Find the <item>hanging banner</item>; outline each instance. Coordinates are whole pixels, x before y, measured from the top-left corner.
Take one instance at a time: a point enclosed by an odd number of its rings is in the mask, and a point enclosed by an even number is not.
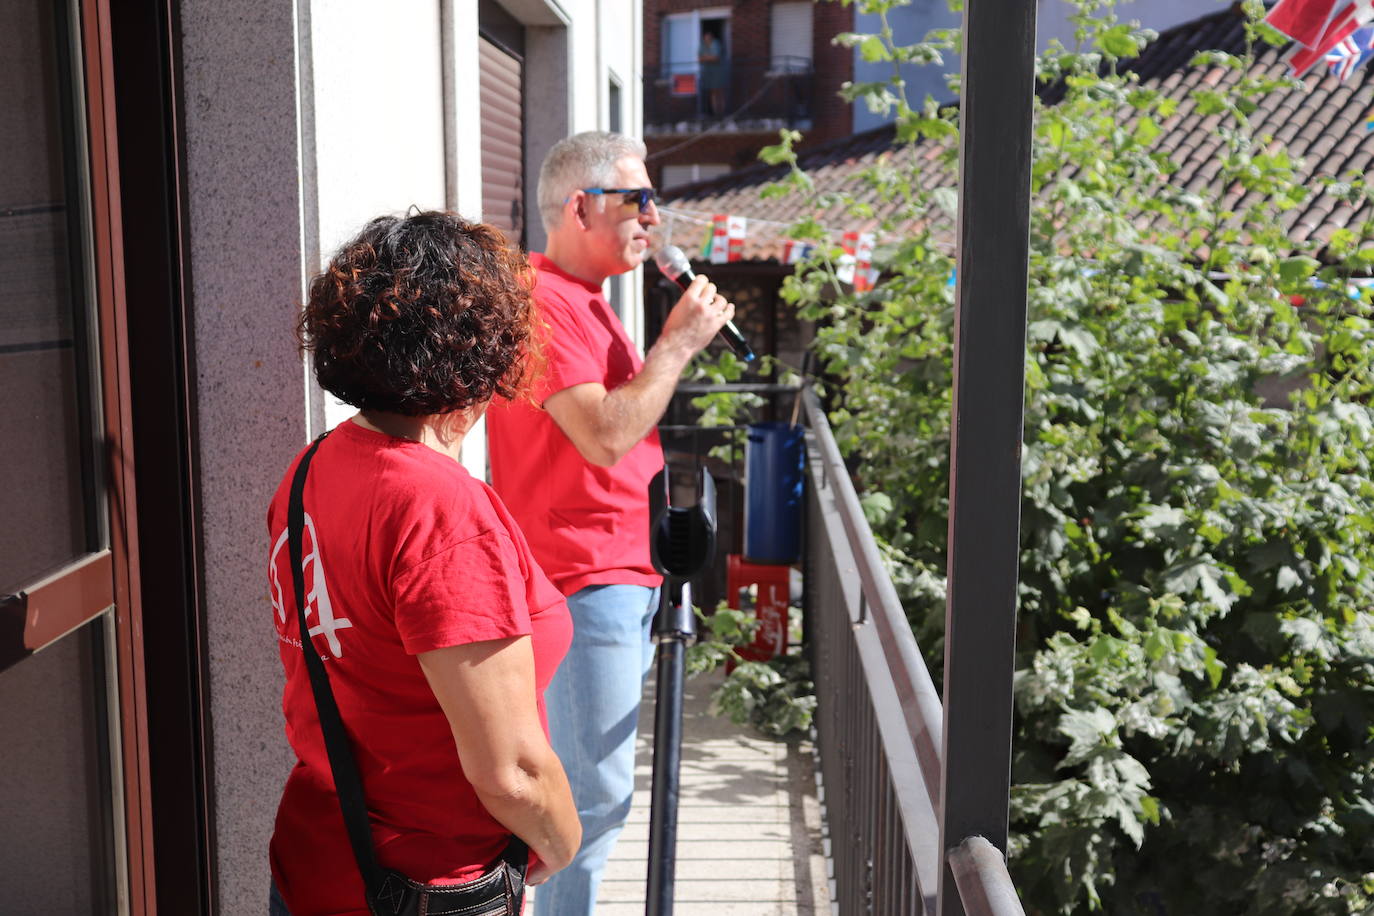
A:
[[[855,255],[856,262],[853,283],[856,292],[863,292],[873,289],[876,282],[876,272],[871,269],[872,255],[876,240],[874,233],[864,233],[858,237]]]
[[[731,215],[727,220],[727,249],[728,253],[727,260],[733,262],[741,260],[743,255],[743,245],[746,237],[747,221],[745,217]]]
[[[715,214],[712,218],[712,234],[710,247],[708,255],[710,263],[726,263],[729,259],[728,224],[729,217],[725,214]]]

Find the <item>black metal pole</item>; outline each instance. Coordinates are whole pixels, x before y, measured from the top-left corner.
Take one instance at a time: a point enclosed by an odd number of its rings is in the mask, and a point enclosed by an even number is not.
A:
[[[696,504],[690,507],[671,507],[668,469],[659,473],[649,485],[651,520],[651,559],[656,570],[665,576],[653,632],[658,645],[657,658],[658,666],[651,796],[650,837],[647,866],[646,916],[672,916],[675,873],[677,820],[679,800],[685,649],[697,636],[690,581],[708,567],[714,553],[716,532],[714,484],[707,470],[697,467]]]
[[[960,191],[944,694],[944,752],[939,847],[946,852],[938,888],[940,916],[961,916],[964,912],[947,856],[970,836],[983,836],[1005,856],[1007,836],[1021,473],[1036,0],[967,0],[963,20]]]
[[[673,912],[678,814],[680,795],[680,774],[685,663],[685,650],[689,635],[683,629],[684,610],[692,628],[690,587],[684,582],[675,589],[665,583],[657,623],[657,687],[655,713],[648,871],[647,916],[669,916]]]

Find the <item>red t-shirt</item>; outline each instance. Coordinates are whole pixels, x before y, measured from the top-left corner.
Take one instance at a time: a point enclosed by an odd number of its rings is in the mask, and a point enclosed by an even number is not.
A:
[[[545,410],[523,400],[493,403],[488,413],[488,433],[493,485],[522,528],[540,565],[565,596],[592,584],[657,585],[662,581],[650,562],[648,484],[665,463],[656,429],[610,469],[588,463]],[[564,272],[537,252],[529,257],[538,275],[534,297],[549,331],[543,347],[548,369],[536,384],[535,399],[540,405],[552,394],[577,384],[596,382],[610,391],[636,376],[644,362],[599,288]]]
[[[531,634],[540,717],[544,721],[543,693],[571,640],[571,623],[564,600],[540,570],[517,526],[493,491],[455,461],[422,444],[369,431],[350,421],[341,424],[320,446],[310,465],[305,491],[304,580],[313,645],[323,659],[360,770],[378,861],[419,881],[470,881],[501,854],[511,834],[485,810],[463,773],[448,720],[432,692],[414,655],[439,648]],[[363,886],[346,835],[301,648],[286,539],[289,490],[298,456],[279,486],[267,513],[270,542],[269,580],[279,648],[286,675],[283,703],[288,740],[299,757],[283,791],[270,848],[273,876],[293,916],[366,913]]]

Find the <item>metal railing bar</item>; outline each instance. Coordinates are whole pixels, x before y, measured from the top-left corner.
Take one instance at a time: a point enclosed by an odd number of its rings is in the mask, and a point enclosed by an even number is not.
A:
[[[934,912],[940,862],[936,809],[927,795],[926,787],[913,780],[892,777],[902,773],[914,773],[919,770],[916,749],[911,741],[894,684],[867,678],[873,714],[889,770],[888,784],[897,804],[904,826],[911,859],[916,866],[918,886],[926,900],[928,913]],[[887,659],[873,627],[854,631],[855,646],[865,673],[882,669]]]
[[[799,386],[774,383],[715,383],[685,382],[679,384],[675,391],[679,394],[696,395],[714,393],[743,393],[766,394],[795,393],[801,390]]]
[[[844,665],[845,695],[849,710],[870,707],[887,761],[889,787],[895,798],[904,825],[910,858],[914,864],[918,888],[933,914],[939,872],[942,866],[938,840],[937,801],[926,779],[893,778],[893,774],[927,775],[920,763],[919,735],[910,727],[910,710],[906,708],[879,628],[869,626],[851,626],[848,644],[853,659]],[[814,489],[810,509],[819,515],[812,528],[819,533],[814,549],[828,559],[838,595],[828,596],[845,610],[827,615],[830,620],[850,620],[848,611],[856,602],[853,586],[845,588],[842,570],[853,561],[851,546],[842,527],[840,506]],[[863,715],[848,715],[843,726],[851,753],[860,750]],[[865,817],[863,799],[852,799],[860,810],[852,811],[849,797],[843,810],[837,812],[846,824]],[[849,478],[837,474],[837,485],[826,493],[838,494]],[[836,644],[843,645],[843,631],[835,636]],[[821,470],[813,463],[809,471],[815,476]],[[859,849],[845,851],[848,857],[858,855]],[[871,608],[875,619],[881,608]],[[853,790],[852,785],[845,785],[846,795]],[[858,877],[850,865],[851,880]],[[833,736],[821,732],[822,740]]]
[[[829,488],[859,574],[861,590],[868,595],[872,621],[881,632],[882,641],[916,748],[921,772],[933,806],[939,807],[942,774],[943,708],[889,575],[877,551],[876,544],[818,399],[809,387],[803,394],[803,405],[821,460],[822,469],[817,484],[826,476],[833,478],[833,487]]]
[[[737,432],[748,429],[748,425],[740,425],[702,426],[690,424],[660,424],[656,427],[661,434],[666,432],[677,434],[692,433],[698,435],[719,432]]]
[[[980,836],[966,838],[959,846],[949,850],[948,859],[965,913],[969,916],[1026,916],[1009,874],[1002,853],[986,839]]]
[[[935,689],[818,398],[812,390],[791,385],[692,385],[698,391],[797,395],[793,406],[806,406],[806,532],[803,565],[807,573],[806,616],[818,707],[815,715],[818,793],[823,804],[831,896],[844,916],[859,914],[933,916],[940,912],[985,916],[1025,916],[1001,853],[985,836],[968,836],[957,848],[944,849],[942,836],[944,707]],[[689,433],[699,461],[705,439],[718,439],[737,449],[739,426],[713,428],[665,426],[664,433]]]

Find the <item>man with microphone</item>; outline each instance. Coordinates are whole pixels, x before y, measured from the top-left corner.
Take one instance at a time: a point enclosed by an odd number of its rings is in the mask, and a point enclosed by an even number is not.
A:
[[[648,484],[665,463],[656,428],[687,362],[709,343],[734,314],[734,308],[705,277],[694,277],[670,313],[657,340],[643,360],[602,293],[603,281],[642,264],[650,245],[650,229],[660,223],[640,141],[612,133],[586,132],[565,139],[551,149],[539,173],[538,204],[548,239],[545,251],[529,256],[538,278],[534,296],[544,325],[543,370],[535,381],[532,402],[493,402],[487,416],[493,485],[519,523],[539,564],[568,600],[574,626],[573,644],[545,694],[552,743],[568,775],[583,825],[583,845],[575,860],[536,891],[535,916],[587,916],[594,911],[602,871],[628,815],[633,788],[634,744],[642,685],[652,658],[650,631],[661,579],[650,562]]]

